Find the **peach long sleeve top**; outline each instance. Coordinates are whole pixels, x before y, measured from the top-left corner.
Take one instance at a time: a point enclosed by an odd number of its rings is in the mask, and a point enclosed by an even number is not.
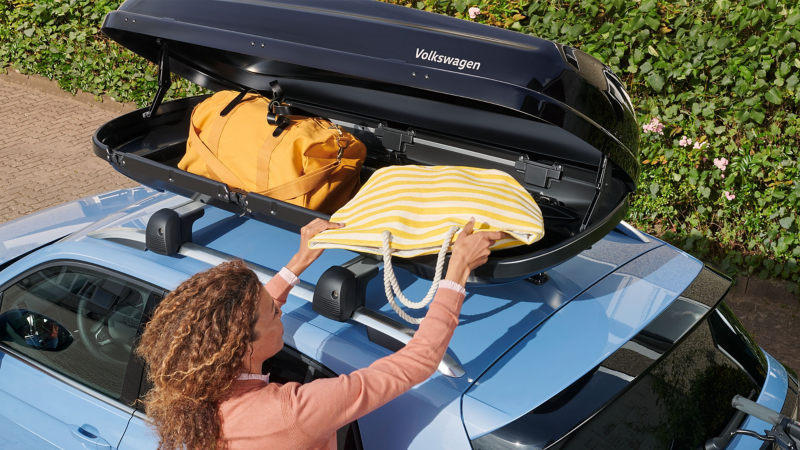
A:
[[[231,396],[219,406],[223,421],[223,434],[231,450],[270,449],[297,450],[317,449],[336,450],[336,431],[341,427],[369,413],[427,379],[436,371],[456,327],[464,294],[457,284],[455,289],[440,286],[417,333],[403,349],[376,361],[367,367],[336,378],[316,380],[307,384],[289,383],[283,385],[256,379],[238,380],[234,382]],[[292,286],[282,276],[275,276],[265,285],[278,307],[283,306]]]

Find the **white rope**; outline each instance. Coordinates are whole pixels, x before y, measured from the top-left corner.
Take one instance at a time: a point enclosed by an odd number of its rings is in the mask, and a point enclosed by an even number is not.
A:
[[[392,234],[387,230],[384,230],[382,234],[382,247],[384,266],[384,284],[386,296],[389,303],[395,312],[402,318],[408,322],[414,324],[420,324],[423,318],[415,318],[408,315],[395,301],[395,294],[402,303],[407,307],[413,309],[420,309],[424,308],[431,302],[434,297],[441,279],[446,254],[454,235],[460,228],[456,226],[452,226],[446,235],[441,248],[438,254],[436,267],[432,285],[427,294],[420,302],[413,302],[404,296],[394,273],[391,261],[391,251],[389,243]]]

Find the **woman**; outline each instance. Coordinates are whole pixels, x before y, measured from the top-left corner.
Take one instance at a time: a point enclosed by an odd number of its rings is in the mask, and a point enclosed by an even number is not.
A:
[[[498,232],[473,233],[474,219],[466,225],[454,244],[448,270],[417,333],[403,349],[351,374],[329,379],[319,379],[303,385],[296,383],[278,384],[261,375],[262,363],[280,351],[283,345],[283,329],[280,310],[297,278],[323,251],[308,249],[308,240],[325,229],[343,226],[317,219],[302,229],[300,249],[283,269],[263,287],[255,274],[240,261],[226,263],[193,276],[168,295],[156,309],[142,336],[137,352],[145,360],[153,386],[143,402],[159,436],[159,446],[161,450],[187,449],[336,449],[336,430],[383,405],[432,375],[443,357],[455,328],[465,292],[463,287],[471,270],[487,261],[490,245],[504,236]]]

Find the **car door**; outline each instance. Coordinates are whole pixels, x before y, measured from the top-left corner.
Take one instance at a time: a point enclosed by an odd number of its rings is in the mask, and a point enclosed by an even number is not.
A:
[[[285,345],[279,353],[265,362],[262,368],[262,373],[270,373],[270,382],[275,382],[283,384],[289,382],[308,383],[320,378],[336,377],[334,373],[322,365],[294,349]],[[119,446],[119,450],[140,450],[157,448],[157,439],[153,430],[148,424],[141,402],[137,402],[137,411],[132,419]],[[354,421],[337,431],[338,450],[363,450],[357,422]],[[142,378],[141,397],[151,388],[145,378]]]
[[[122,275],[88,264],[62,261],[41,266],[22,274],[0,288],[0,450],[61,448],[66,449],[116,449],[135,409],[124,404],[126,397],[137,398],[141,368],[130,355],[144,309],[154,302],[157,289]],[[129,373],[129,367],[133,367],[133,378]],[[137,385],[130,386],[132,378]]]

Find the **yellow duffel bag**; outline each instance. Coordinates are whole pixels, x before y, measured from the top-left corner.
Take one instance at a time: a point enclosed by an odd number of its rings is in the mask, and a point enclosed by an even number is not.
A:
[[[364,144],[326,119],[300,116],[282,116],[274,125],[268,122],[268,114],[275,118],[275,107],[281,105],[255,93],[242,94],[234,91],[221,91],[196,106],[192,114],[186,151],[177,168],[224,183],[229,187],[259,194],[324,213],[331,214],[348,202],[360,187],[359,173],[366,155]]]

